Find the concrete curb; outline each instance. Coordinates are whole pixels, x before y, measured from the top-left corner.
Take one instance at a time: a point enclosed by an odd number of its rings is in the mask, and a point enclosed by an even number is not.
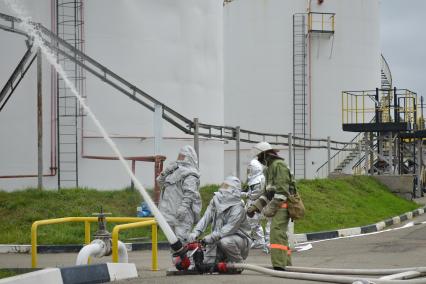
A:
[[[340,237],[344,237],[363,234],[380,231],[387,227],[391,226],[424,214],[426,210],[426,205],[424,207],[382,221],[377,223],[360,227],[349,228],[331,231],[317,232],[302,234],[295,234],[294,239],[297,243],[301,243],[311,241],[329,239]],[[79,252],[84,245],[78,244],[76,245],[38,245],[37,248],[38,253],[62,253]],[[25,245],[5,244],[0,246],[0,253],[30,253],[31,249],[31,245]],[[143,242],[145,243],[125,243],[128,251],[149,250],[151,249],[151,243]],[[165,249],[163,250],[171,249],[169,243],[165,242],[158,242],[158,249]]]
[[[6,278],[0,280],[0,284],[7,284],[11,283],[16,284],[28,284],[32,283],[55,284],[95,283],[102,283],[139,277],[134,263],[101,263],[103,264],[84,265],[60,268],[50,268]]]
[[[414,218],[425,213],[426,206],[404,214],[387,219],[377,223],[364,226],[331,231],[317,232],[313,233],[299,234],[294,234],[295,241],[299,243],[320,240],[351,236],[356,235],[364,234],[381,231],[385,228]]]

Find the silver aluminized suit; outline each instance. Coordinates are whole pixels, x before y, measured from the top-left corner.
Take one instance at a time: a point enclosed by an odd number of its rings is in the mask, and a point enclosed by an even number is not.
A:
[[[248,189],[246,192],[242,192],[242,197],[247,197],[247,207],[251,206],[262,194],[265,183],[265,178],[263,174],[263,167],[257,159],[252,159],[249,164],[247,171],[247,179]],[[267,251],[264,232],[262,227],[260,223],[261,219],[261,214],[256,212],[252,218],[247,218],[251,228],[251,236],[253,240],[252,248],[261,248]]]
[[[221,261],[240,262],[247,258],[251,243],[250,234],[250,227],[247,221],[245,210],[240,194],[241,184],[237,177],[229,177],[223,182],[229,186],[227,189],[220,188],[218,192],[215,192],[214,196],[200,221],[196,225],[190,238],[194,239],[201,235],[211,223],[211,234],[207,235],[203,239],[207,244],[204,263],[213,263]]]
[[[178,238],[182,243],[186,243],[189,234],[193,226],[199,219],[202,205],[199,192],[200,176],[198,168],[198,161],[196,153],[192,146],[186,145],[180,149],[179,154],[185,156],[184,160],[179,160],[170,164],[157,178],[161,188],[161,194],[158,208]]]

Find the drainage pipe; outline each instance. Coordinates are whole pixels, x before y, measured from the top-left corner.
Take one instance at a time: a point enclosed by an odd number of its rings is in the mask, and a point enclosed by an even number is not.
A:
[[[97,239],[93,241],[88,245],[84,246],[80,251],[77,257],[76,264],[77,265],[83,265],[88,264],[88,261],[90,257],[101,257],[105,255],[107,250],[106,245],[102,240]]]
[[[118,250],[119,262],[122,263],[128,263],[128,256],[127,249],[124,243],[120,241],[118,241]]]
[[[346,283],[351,284],[357,281],[363,281],[367,283],[383,284],[392,283],[401,283],[401,280],[388,280],[369,278],[357,277],[339,276],[323,274],[304,273],[296,272],[279,271],[262,267],[256,265],[240,263],[228,263],[226,265],[227,269],[239,269],[255,271],[261,273],[276,277],[291,279],[305,280],[334,283]],[[414,280],[406,280],[402,283],[413,284],[426,284],[426,279],[416,279]]]

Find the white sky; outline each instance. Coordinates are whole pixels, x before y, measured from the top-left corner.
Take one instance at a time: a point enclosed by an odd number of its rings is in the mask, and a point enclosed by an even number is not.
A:
[[[416,92],[426,98],[426,0],[381,0],[381,39],[382,53],[386,59],[390,67],[392,74],[394,86],[398,88],[405,88]]]

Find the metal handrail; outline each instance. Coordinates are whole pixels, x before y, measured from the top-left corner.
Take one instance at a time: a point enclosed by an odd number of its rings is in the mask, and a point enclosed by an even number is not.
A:
[[[117,225],[113,228],[112,235],[112,261],[117,264],[118,260],[118,236],[120,231],[122,230],[138,228],[142,227],[151,226],[152,252],[152,271],[158,271],[158,256],[157,233],[157,222],[154,220],[147,220],[149,221],[136,222],[127,224]]]
[[[85,244],[90,244],[90,223],[97,222],[99,218],[95,217],[63,217],[65,218],[60,218],[40,220],[33,222],[31,229],[31,264],[32,268],[37,268],[37,231],[39,226],[44,225],[60,224],[64,223],[73,222],[84,222],[85,228]],[[106,217],[106,222],[119,223],[147,221],[155,220],[153,218],[129,217]]]
[[[352,152],[356,150],[356,148],[347,149],[348,146],[353,145],[358,145],[358,143],[353,141],[355,141],[364,133],[360,132],[346,145],[344,146],[342,150],[340,150],[330,157],[330,163],[334,165],[334,162],[331,161],[333,161],[341,154],[348,151]],[[329,164],[329,162],[328,160],[322,164],[316,171],[316,176],[319,176],[319,172],[324,170],[325,166]]]
[[[161,105],[163,109],[162,118],[186,134],[194,135],[196,124],[188,118],[154,98],[145,92],[116,74],[106,67],[62,39],[41,24],[39,23],[31,23],[37,28],[41,35],[45,44],[55,52],[64,56],[69,59],[133,100],[137,102],[153,112],[156,105]],[[236,140],[236,127],[211,125],[202,123],[198,125],[199,132],[198,135],[202,137],[232,140]],[[295,136],[293,139],[296,143],[292,146],[312,149],[327,149],[327,139],[309,139]],[[241,129],[239,133],[244,133],[248,136],[253,135],[258,135],[263,137],[273,138],[267,141],[272,144],[288,146],[288,142],[279,140],[289,136],[285,134],[278,134],[264,133]],[[19,18],[0,13],[0,18],[10,23],[10,26],[0,24],[0,28],[11,32],[15,32],[22,35],[28,36],[25,32],[15,27],[16,23],[22,22]],[[334,145],[333,150],[342,150],[338,145],[346,145],[346,142],[331,140]],[[240,142],[255,143],[262,141],[243,137]],[[306,141],[310,142],[307,146],[306,143],[297,143],[297,141]],[[317,143],[317,145],[312,145],[312,143]]]

